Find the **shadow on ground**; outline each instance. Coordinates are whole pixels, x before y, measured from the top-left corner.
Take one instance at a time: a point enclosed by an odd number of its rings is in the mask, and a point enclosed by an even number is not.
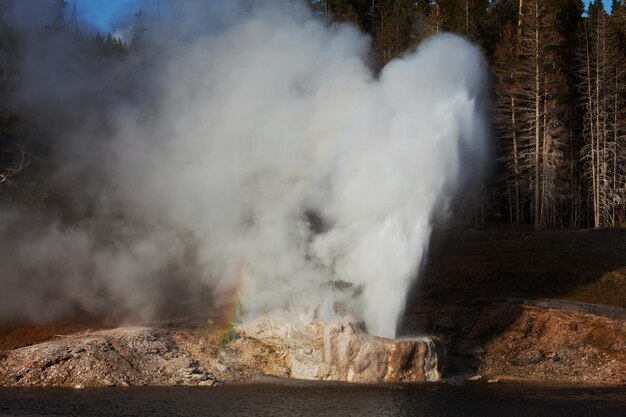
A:
[[[618,327],[626,318],[626,229],[539,232],[505,230],[473,230],[468,227],[457,227],[434,231],[427,262],[420,277],[409,297],[401,334],[428,333],[439,337],[447,343],[446,370],[448,374],[476,372],[481,369],[499,369],[504,372],[532,372],[530,366],[553,358],[557,363],[565,355],[606,355],[597,361],[610,373],[612,361],[626,360],[624,330]]]

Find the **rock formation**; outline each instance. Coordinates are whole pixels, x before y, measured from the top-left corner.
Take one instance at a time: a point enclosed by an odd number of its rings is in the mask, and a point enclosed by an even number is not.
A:
[[[317,321],[288,322],[267,319],[236,327],[234,335],[220,326],[177,328],[126,327],[96,331],[88,331],[55,338],[45,342],[0,353],[0,386],[61,386],[74,387],[158,385],[191,385],[210,386],[220,381],[238,381],[263,376],[370,383],[438,380],[440,377],[434,345],[431,340],[391,340],[370,336],[352,323],[336,324]]]
[[[0,354],[0,385],[9,386],[65,386],[72,387],[162,385],[212,385],[216,379],[213,374],[200,366],[198,361],[176,340],[175,334],[167,331],[143,327],[126,327],[109,330],[81,333],[30,346],[24,347]]]
[[[263,319],[240,327],[238,331],[240,337],[230,345],[242,364],[251,367],[260,366],[265,375],[310,380],[327,380],[365,383],[394,382],[435,381],[440,379],[437,354],[433,340],[426,338],[420,339],[393,340],[367,335],[358,325],[349,322],[328,324],[318,321],[286,322],[278,320]]]

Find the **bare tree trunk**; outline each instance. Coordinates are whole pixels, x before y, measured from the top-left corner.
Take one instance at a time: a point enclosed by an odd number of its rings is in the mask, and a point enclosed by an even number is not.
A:
[[[594,215],[594,227],[597,228],[601,227],[600,220],[600,203],[601,199],[600,190],[600,166],[601,164],[599,160],[600,154],[600,143],[601,139],[600,120],[600,101],[601,95],[600,72],[600,19],[597,19],[597,31],[596,54],[596,103],[595,107],[596,111],[595,115],[596,119],[595,123],[596,129],[596,149],[594,150],[596,163],[595,167],[596,173],[595,177],[596,179],[596,197]]]
[[[606,27],[603,27],[602,46],[602,65],[601,69],[602,73],[602,88],[603,92],[602,99],[602,147],[601,151],[602,157],[602,162],[600,166],[601,172],[601,194],[601,223],[602,227],[608,226],[610,222],[609,215],[609,206],[607,185],[608,172],[607,159],[607,142],[608,130],[607,126],[608,112],[607,101],[609,97],[605,84],[607,80],[607,76],[606,74],[608,61],[607,52],[607,48]]]
[[[399,7],[397,1],[398,0],[395,0],[394,4],[395,14],[395,45],[393,53],[394,55],[398,55],[400,52],[400,44],[399,23]]]
[[[513,211],[512,204],[513,206],[511,195],[510,185],[507,185],[507,194],[509,206],[509,210],[510,222],[512,226],[514,222],[513,217]]]
[[[542,149],[542,159],[541,163],[542,167],[542,183],[541,192],[540,225],[543,227],[547,226],[545,221],[544,223],[545,216],[546,202],[546,198],[547,174],[547,161],[548,157],[547,153],[548,149],[547,122],[547,117],[546,100],[544,96],[543,103],[543,126]]]
[[[481,217],[481,225],[484,226],[485,222],[485,213],[484,200],[484,196],[485,192],[484,191],[484,183],[481,179],[480,201]]]
[[[77,15],[77,10],[76,1],[73,2],[72,11],[72,16],[71,16],[73,27],[75,32],[78,32]]]
[[[523,0],[519,0],[518,19],[518,33],[520,37],[522,33],[523,15]]]
[[[466,0],[465,3],[465,31],[466,37],[469,33],[469,0]]]
[[[598,199],[596,181],[596,169],[595,152],[596,130],[594,120],[595,107],[594,104],[592,86],[591,63],[591,51],[588,38],[586,35],[586,68],[587,96],[588,117],[590,125],[589,131],[591,142],[591,149],[590,153],[591,159],[592,186],[593,204],[594,227],[598,229],[599,225],[597,217],[597,201]]]
[[[614,147],[613,154],[613,197],[617,196],[617,170],[618,162],[617,158],[618,150],[619,133],[618,114],[618,110],[619,104],[618,100],[619,92],[619,81],[618,83],[619,75],[619,68],[616,62],[615,69],[614,86],[615,90],[614,92],[613,127]],[[612,204],[612,226],[615,227],[616,223],[616,208],[617,204]]]
[[[539,188],[540,168],[540,142],[540,73],[539,40],[539,24],[537,24],[535,28],[535,52],[534,50],[535,66],[535,136],[535,186],[534,199],[535,203],[534,210],[534,225],[535,229],[540,229],[540,192]],[[536,22],[539,22],[539,9],[538,4],[535,10],[535,16]]]
[[[520,224],[520,196],[519,173],[519,169],[518,146],[517,142],[516,119],[516,107],[515,98],[512,94],[511,99],[511,105],[513,132],[513,147],[514,167],[514,171],[515,179],[514,177],[515,187],[515,219],[516,223]]]

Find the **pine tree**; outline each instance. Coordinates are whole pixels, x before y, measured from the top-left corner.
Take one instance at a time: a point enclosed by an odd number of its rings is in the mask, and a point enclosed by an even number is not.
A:
[[[522,19],[518,25],[519,47],[519,81],[517,94],[518,106],[519,155],[521,167],[528,179],[528,191],[532,193],[532,217],[535,228],[540,229],[552,224],[556,217],[556,200],[558,196],[559,165],[562,154],[563,135],[562,110],[558,96],[565,86],[558,58],[558,49],[562,41],[556,22],[556,8],[549,2],[542,2],[538,0],[527,0],[523,4],[520,15]]]
[[[15,69],[18,56],[18,52],[17,48],[18,42],[16,30],[10,23],[10,13],[13,6],[13,0],[0,0],[0,92],[4,92],[7,86],[10,76],[11,71]]]
[[[123,41],[119,38],[113,37],[111,33],[108,33],[106,37],[98,32],[97,34],[92,37],[93,44],[94,44],[97,51],[100,55],[107,57],[122,56],[126,54],[126,46]]]
[[[626,53],[626,0],[613,0],[612,5],[612,12],[611,21],[612,29],[618,37],[622,50]]]
[[[500,141],[502,157],[507,173],[504,180],[509,198],[509,205],[510,217],[512,222],[520,223],[522,219],[521,192],[521,174],[519,144],[520,128],[518,124],[519,102],[519,94],[520,88],[519,81],[520,75],[518,47],[519,42],[516,30],[511,24],[506,24],[501,41],[496,48],[493,68],[496,78],[495,124]],[[510,188],[514,189],[512,194]]]
[[[131,40],[130,45],[132,49],[136,49],[141,48],[144,44],[146,31],[147,33],[146,18],[145,13],[141,10],[135,13],[135,21],[131,33]]]
[[[368,0],[310,0],[310,4],[315,14],[322,17],[327,22],[334,21],[348,23],[365,30],[367,23],[367,17],[371,10],[372,4],[376,7],[376,2],[372,2]]]
[[[610,30],[617,44],[613,48],[614,63],[612,74],[613,81],[611,86],[613,99],[611,101],[611,127],[613,131],[612,192],[613,199],[612,212],[612,225],[626,225],[626,219],[626,0],[614,0],[612,6],[612,14],[610,18]]]
[[[426,21],[429,9],[429,0],[421,0],[414,3],[409,34],[409,46],[414,47],[427,37],[426,29]]]
[[[615,225],[615,216],[623,194],[621,190],[621,155],[622,107],[624,85],[623,52],[620,48],[618,35],[610,29],[610,18],[601,1],[597,0],[589,6],[588,18],[585,22],[580,55],[580,68],[581,88],[585,98],[584,127],[583,134],[585,142],[582,152],[586,177],[590,183],[593,212],[593,224],[595,228]]]
[[[434,0],[430,5],[429,9],[424,25],[424,32],[426,36],[430,36],[444,31],[446,26],[447,21],[446,16],[446,11],[443,5],[441,0]]]
[[[446,13],[447,20],[445,29],[464,36],[473,41],[479,41],[481,37],[481,27],[484,23],[487,17],[487,10],[490,2],[486,0],[442,0],[441,4]]]
[[[65,15],[66,9],[68,5],[67,1],[63,0],[53,0],[51,7],[51,18],[52,18],[49,30],[53,32],[59,32],[65,30]]]
[[[379,0],[376,4],[374,11],[375,15],[376,29],[374,39],[374,44],[381,66],[402,53],[409,47],[409,36],[414,3],[412,0]]]
[[[0,30],[4,30],[3,29],[8,26],[8,22],[9,14],[10,4],[9,0],[0,0]]]

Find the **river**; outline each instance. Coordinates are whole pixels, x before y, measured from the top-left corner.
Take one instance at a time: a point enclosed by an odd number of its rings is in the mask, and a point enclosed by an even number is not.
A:
[[[626,387],[550,386],[504,383],[497,384],[467,383],[461,385],[433,384],[364,386],[330,383],[270,383],[227,385],[211,388],[198,388],[194,387],[86,389],[82,390],[29,388],[14,389],[0,388],[0,416],[249,416],[341,416],[422,416],[427,417],[494,416],[515,417],[548,416],[623,417],[626,413]]]

